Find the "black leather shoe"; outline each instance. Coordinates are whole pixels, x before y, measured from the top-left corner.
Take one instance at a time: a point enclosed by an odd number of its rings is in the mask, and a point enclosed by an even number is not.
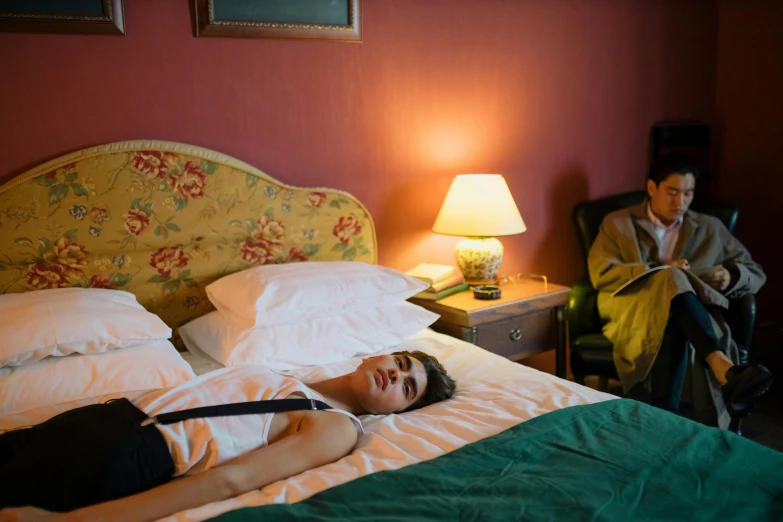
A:
[[[772,384],[773,380],[770,372],[765,366],[754,364],[732,366],[727,372],[726,376],[727,382],[722,388],[722,394],[725,404],[730,412],[740,412],[745,410],[752,409],[752,400],[766,392]]]
[[[752,413],[755,408],[755,402],[751,400],[745,403],[733,404],[726,404],[727,410],[731,418],[735,420],[740,420],[746,417]]]

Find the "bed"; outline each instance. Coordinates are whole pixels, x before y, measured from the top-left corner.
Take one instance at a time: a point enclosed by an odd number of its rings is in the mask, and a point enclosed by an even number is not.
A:
[[[172,515],[166,520],[285,520],[293,518],[328,520],[402,519],[567,520],[770,520],[783,519],[783,456],[731,433],[710,429],[630,400],[617,398],[511,362],[462,341],[425,329],[404,342],[406,349],[420,349],[438,357],[460,384],[453,400],[401,415],[363,417],[366,432],[349,457],[241,496]],[[258,264],[340,260],[377,263],[377,242],[372,218],[365,207],[348,193],[328,188],[305,189],[289,186],[234,158],[198,147],[161,141],[131,141],[84,149],[40,165],[0,187],[0,294],[73,286],[127,290],[173,329],[173,340],[197,375],[221,367],[203,354],[186,352],[177,331],[182,324],[213,310],[203,287],[223,276]],[[0,411],[0,431],[39,422],[65,409],[102,399],[93,397],[4,415]],[[288,371],[305,382],[348,373],[360,360],[351,359],[330,365]]]

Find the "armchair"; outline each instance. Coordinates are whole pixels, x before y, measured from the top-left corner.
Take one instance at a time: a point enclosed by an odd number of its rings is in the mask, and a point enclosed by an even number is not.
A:
[[[567,318],[571,354],[570,358],[571,366],[576,382],[584,384],[585,375],[599,375],[601,389],[605,389],[608,378],[618,378],[613,359],[613,345],[602,333],[602,326],[597,307],[597,291],[593,288],[588,276],[573,285],[569,295]],[[598,234],[601,222],[608,213],[641,203],[646,197],[646,191],[635,191],[581,203],[574,208],[573,219],[577,230],[585,261],[593,242]],[[749,295],[731,302],[726,318],[739,349],[740,362],[747,362],[756,314],[754,295]],[[705,201],[692,205],[694,210],[718,217],[732,233],[738,218],[738,209],[733,206],[711,201]]]

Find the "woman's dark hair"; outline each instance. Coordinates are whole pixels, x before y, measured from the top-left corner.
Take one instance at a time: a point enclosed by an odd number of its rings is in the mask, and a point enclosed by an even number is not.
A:
[[[399,355],[408,356],[418,360],[422,363],[426,371],[427,379],[427,385],[424,392],[418,401],[409,407],[406,411],[410,411],[421,408],[425,406],[448,399],[452,397],[456,387],[456,383],[447,373],[445,369],[435,357],[420,351],[399,351],[391,355]]]
[[[691,174],[698,180],[699,174],[698,168],[690,158],[684,154],[677,152],[671,152],[657,157],[653,162],[648,175],[648,179],[653,181],[657,187],[671,175],[676,174],[684,175]]]

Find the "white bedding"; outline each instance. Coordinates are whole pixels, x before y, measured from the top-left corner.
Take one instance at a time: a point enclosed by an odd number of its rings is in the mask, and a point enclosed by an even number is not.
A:
[[[214,370],[220,369],[226,367],[218,362],[210,358],[201,352],[188,351],[186,352],[180,352],[180,354],[183,358],[191,367],[196,376],[199,376]]]
[[[119,397],[134,398],[142,393],[176,386],[187,381],[195,376],[189,365],[168,340],[161,339],[135,346],[111,350],[101,353],[83,355],[79,354],[57,357],[48,357],[40,361],[16,367],[0,367],[0,432],[43,422],[63,412],[79,407],[102,402]]]
[[[204,520],[235,509],[272,503],[290,503],[305,499],[323,490],[378,471],[394,469],[431,459],[465,445],[498,433],[519,423],[554,410],[576,405],[600,402],[615,397],[509,361],[470,344],[427,329],[393,351],[400,349],[420,350],[437,356],[458,383],[456,396],[450,401],[400,415],[380,416],[368,415],[361,418],[366,432],[350,455],[336,462],[232,499],[181,512],[165,519],[169,521],[195,521]],[[350,372],[359,364],[359,359],[327,366],[284,372],[305,381],[316,381]],[[197,374],[219,367],[219,363],[191,354],[183,354]]]

